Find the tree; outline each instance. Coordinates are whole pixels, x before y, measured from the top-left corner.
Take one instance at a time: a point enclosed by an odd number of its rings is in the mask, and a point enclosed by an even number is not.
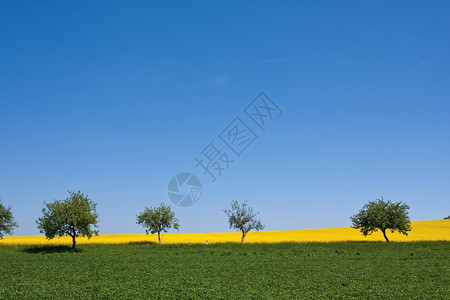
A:
[[[8,207],[8,208],[3,205],[0,200],[0,239],[4,239],[2,238],[6,234],[12,235],[14,229],[18,227],[18,225],[15,221],[11,210],[11,206]]]
[[[366,204],[363,207],[358,213],[350,217],[353,224],[352,228],[360,230],[364,236],[370,235],[378,230],[382,232],[386,242],[390,242],[385,232],[390,229],[392,233],[396,231],[407,236],[411,228],[410,220],[407,211],[410,207],[406,203],[398,202],[384,201],[382,196],[381,199],[376,199],[376,201],[370,201]]]
[[[248,203],[246,200],[240,205],[238,201],[234,200],[231,204],[231,210],[224,210],[228,217],[229,223],[229,228],[233,228],[238,230],[242,232],[241,243],[242,245],[244,242],[244,240],[247,234],[250,230],[254,229],[258,231],[264,229],[264,227],[261,222],[261,221],[256,219],[256,216],[260,213],[253,213],[253,208],[248,207]]]
[[[146,234],[151,233],[151,234],[158,233],[158,237],[159,245],[161,245],[161,232],[167,232],[167,230],[173,227],[174,229],[179,230],[179,220],[175,217],[175,213],[172,211],[170,206],[165,206],[163,202],[157,207],[151,208],[145,207],[144,211],[137,215],[137,224],[142,225],[146,230]]]
[[[51,203],[44,203],[45,206],[42,210],[43,216],[37,220],[37,226],[41,233],[45,234],[47,239],[52,239],[57,236],[60,237],[66,235],[72,237],[72,249],[75,249],[77,237],[82,237],[87,236],[89,240],[94,235],[98,235],[98,230],[95,230],[91,227],[98,227],[98,215],[96,211],[96,207],[97,203],[93,202],[90,198],[79,191],[77,193],[69,191],[69,197],[64,200],[56,200]]]

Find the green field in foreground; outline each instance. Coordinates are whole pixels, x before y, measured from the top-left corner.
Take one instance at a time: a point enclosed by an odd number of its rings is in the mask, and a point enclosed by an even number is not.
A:
[[[64,247],[52,246],[0,246],[0,299],[299,299],[450,299],[450,242],[380,243],[354,243],[250,244],[246,245],[232,244],[198,245],[83,245],[74,253]]]

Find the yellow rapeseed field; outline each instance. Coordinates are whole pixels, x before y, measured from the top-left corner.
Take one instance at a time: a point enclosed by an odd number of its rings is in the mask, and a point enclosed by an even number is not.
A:
[[[357,230],[347,227],[341,227],[339,228],[311,229],[299,230],[250,232],[245,239],[245,243],[268,243],[291,242],[326,242],[349,241],[384,241],[383,234],[379,231],[370,236],[365,237]],[[417,221],[412,223],[412,230],[407,236],[396,233],[389,232],[388,236],[391,241],[432,241],[443,240],[450,241],[450,220]],[[207,240],[209,244],[217,243],[236,242],[240,242],[241,233],[237,232],[228,232],[226,233],[166,233],[161,235],[163,244],[171,244],[206,243]],[[90,239],[82,238],[77,238],[77,244],[115,244],[144,243],[146,242],[157,243],[157,235],[135,234],[101,234]],[[62,244],[71,245],[71,238],[65,237],[48,240],[43,236],[11,236],[0,240],[0,245],[60,245]]]

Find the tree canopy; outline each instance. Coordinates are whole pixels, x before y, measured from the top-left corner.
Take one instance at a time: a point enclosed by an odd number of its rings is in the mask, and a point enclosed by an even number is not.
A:
[[[390,242],[385,232],[389,229],[392,233],[396,231],[407,236],[411,229],[411,225],[408,213],[409,206],[405,203],[399,202],[384,201],[383,197],[380,199],[376,199],[376,201],[370,201],[366,204],[363,207],[358,213],[350,217],[353,224],[352,228],[359,229],[364,236],[370,235],[378,230],[382,232],[386,242]]]
[[[264,229],[264,227],[259,219],[256,219],[256,216],[260,213],[253,213],[253,208],[248,206],[248,203],[245,199],[242,204],[235,200],[231,203],[231,210],[224,210],[228,217],[229,224],[229,228],[238,229],[242,233],[241,242],[242,245],[246,236],[248,232],[254,229],[258,231]]]
[[[90,238],[94,235],[98,235],[98,230],[94,230],[93,228],[98,227],[98,215],[96,211],[96,203],[79,191],[75,193],[76,192],[69,191],[69,197],[64,200],[56,200],[50,203],[44,203],[45,206],[42,211],[43,216],[37,219],[37,226],[41,233],[45,234],[47,239],[52,239],[57,236],[60,237],[66,235],[72,237],[72,249],[75,249],[76,243],[76,238],[81,236]]]
[[[9,234],[10,235],[12,234],[14,229],[18,227],[18,225],[15,221],[11,210],[11,206],[7,207],[6,207],[0,202],[0,239],[2,239],[5,234]]]
[[[172,211],[170,206],[165,206],[163,202],[157,207],[151,208],[145,207],[144,211],[137,215],[137,224],[141,225],[145,228],[146,234],[150,233],[152,234],[157,233],[159,245],[161,245],[161,232],[167,232],[167,230],[173,227],[174,229],[178,230],[180,226],[179,224],[179,220],[175,217],[175,213]]]

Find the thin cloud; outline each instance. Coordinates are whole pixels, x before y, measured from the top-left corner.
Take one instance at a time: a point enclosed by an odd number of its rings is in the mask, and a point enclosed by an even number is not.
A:
[[[152,69],[142,69],[144,70],[140,70],[134,73],[131,79],[131,81],[132,83],[136,81],[145,81],[152,82],[171,76],[170,74],[152,75],[151,74]]]
[[[271,58],[273,59],[269,59],[262,62],[263,63],[268,63],[285,62],[295,61],[298,59],[286,58]]]
[[[161,79],[166,78],[171,76],[173,75],[168,74],[166,75],[158,75],[152,76],[147,80],[151,82]]]
[[[432,59],[433,58],[429,57],[427,58],[426,58],[420,61],[419,64],[420,65],[425,65],[430,63],[431,61],[432,63]]]
[[[337,59],[339,60],[333,60],[333,64],[334,63],[341,66],[351,68],[358,68],[375,67],[379,66],[380,63],[379,62],[371,61],[364,61],[341,59]]]
[[[145,69],[137,71],[132,75],[131,82],[133,82],[139,79],[144,76],[152,70],[150,69]]]
[[[227,77],[225,76],[221,77],[212,78],[208,81],[215,86],[213,87],[220,87],[228,83],[229,81]]]

